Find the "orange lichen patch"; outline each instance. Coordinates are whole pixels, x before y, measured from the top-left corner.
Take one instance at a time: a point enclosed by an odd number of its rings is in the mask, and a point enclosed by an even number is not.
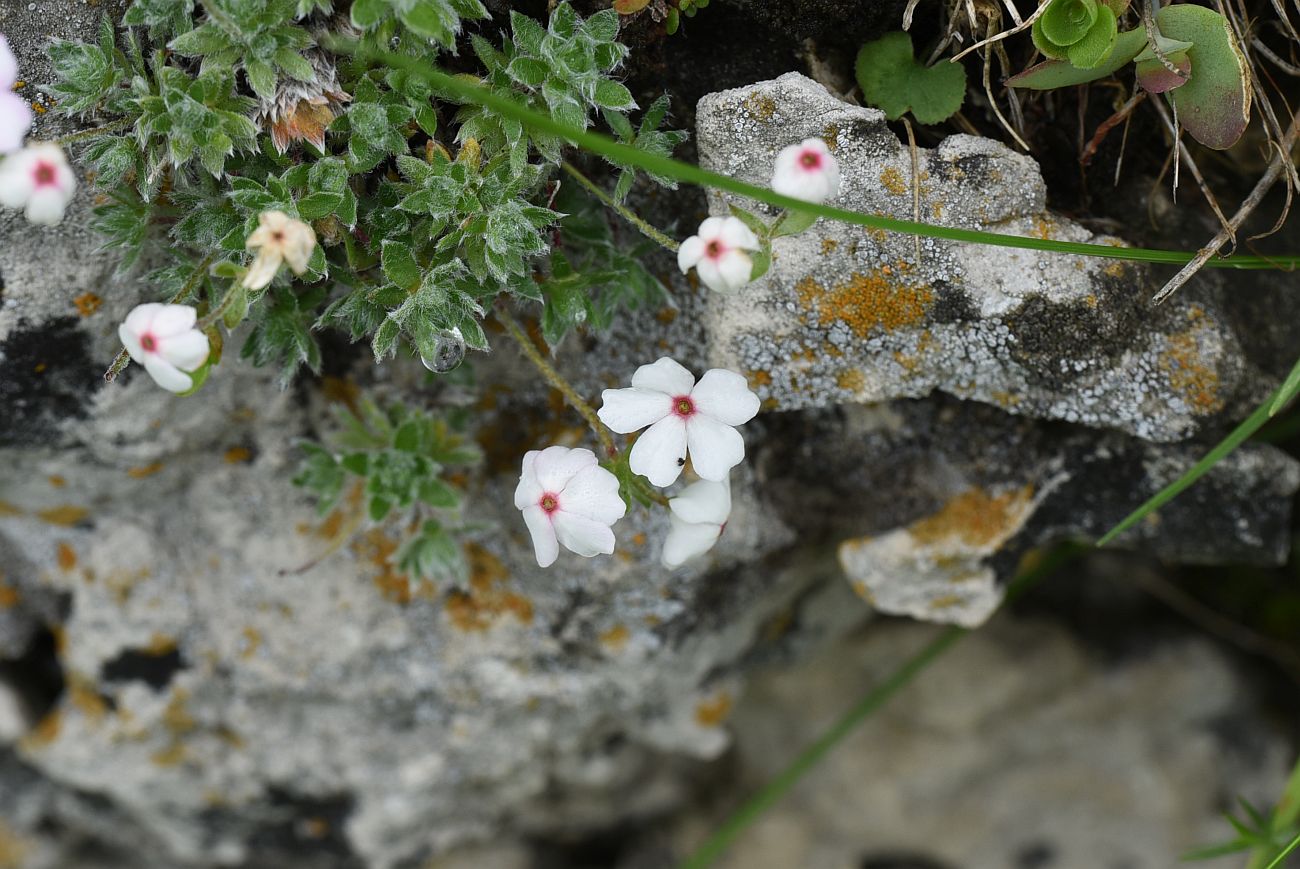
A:
[[[149,759],[158,766],[169,767],[180,765],[186,759],[187,753],[184,745],[180,741],[175,741],[166,748],[154,753]]]
[[[836,239],[826,238],[821,241],[821,251],[822,255],[828,255],[834,252],[838,247],[839,243]]]
[[[865,376],[861,370],[856,368],[851,368],[840,372],[835,379],[838,387],[851,393],[856,393],[860,391],[865,387],[866,381]]]
[[[638,532],[632,536],[631,541],[632,544],[639,547],[646,544],[648,539],[646,534],[643,532]]]
[[[892,331],[922,323],[930,309],[934,299],[934,292],[927,286],[902,283],[894,277],[889,266],[866,273],[854,272],[847,281],[836,284],[828,289],[809,276],[801,280],[795,288],[801,307],[815,315],[819,326],[827,327],[837,321],[843,321],[858,337],[866,337],[876,330]],[[901,264],[898,271],[907,271]]]
[[[1045,240],[1051,239],[1055,237],[1056,223],[1050,216],[1040,215],[1036,219],[1034,228],[1029,232],[1030,236]]]
[[[1012,408],[1018,406],[1022,400],[1020,396],[1004,391],[999,391],[990,392],[990,397],[994,403],[1004,408]]]
[[[831,123],[826,125],[823,129],[821,137],[825,142],[828,148],[833,151],[837,149],[838,145],[838,137],[841,131],[839,125]]]
[[[182,735],[194,731],[197,727],[197,722],[188,711],[187,706],[189,695],[184,689],[176,688],[162,715],[162,722],[169,732],[175,735]]]
[[[86,719],[98,722],[108,713],[108,707],[102,696],[94,689],[89,681],[79,676],[74,675],[68,681],[67,693],[70,705],[80,711]]]
[[[754,370],[747,373],[747,381],[752,388],[770,386],[772,382],[772,377],[769,371],[763,370]]]
[[[464,631],[486,631],[500,618],[508,614],[524,624],[532,623],[534,615],[532,601],[504,587],[509,577],[507,569],[497,557],[478,544],[470,543],[464,547],[470,570],[470,587],[468,591],[457,590],[450,593],[445,604],[447,613],[453,625]]]
[[[776,111],[776,102],[770,97],[756,93],[752,93],[743,100],[742,105],[755,120],[766,122],[771,119]]]
[[[60,475],[52,475],[48,477],[48,482],[51,487],[58,489],[63,488],[66,484],[66,479]]]
[[[937,221],[941,219],[943,214],[943,201],[935,201],[931,203],[931,211],[933,219]]]
[[[357,400],[360,394],[360,389],[353,381],[333,376],[324,376],[321,382],[322,395],[330,402],[343,404],[356,413],[357,407]]]
[[[971,488],[955,496],[937,512],[914,523],[908,529],[911,535],[918,543],[927,544],[955,538],[970,546],[988,546],[1005,537],[1008,531],[1019,526],[1033,499],[1034,489],[1032,484],[994,496],[978,488]]]
[[[56,561],[61,570],[67,572],[73,570],[77,564],[77,556],[74,549],[67,542],[60,542],[56,548]]]
[[[88,317],[94,314],[101,308],[103,301],[99,296],[92,292],[87,292],[77,297],[72,301],[81,317]]]
[[[147,465],[134,467],[127,470],[127,475],[133,479],[142,479],[153,475],[164,469],[164,463],[160,462],[155,462]]]
[[[9,828],[4,822],[0,820],[0,869],[19,869],[26,863],[26,859],[29,849],[28,843]]]
[[[409,604],[411,597],[411,585],[408,576],[396,571],[389,560],[399,549],[399,543],[391,537],[381,528],[374,528],[362,535],[353,543],[351,548],[358,558],[372,565],[376,569],[372,581],[384,599],[403,605]]]
[[[1099,303],[1098,297],[1094,293],[1090,293],[1083,299],[1086,305],[1091,308],[1097,308]]]
[[[150,636],[149,642],[140,649],[143,653],[154,656],[160,656],[169,654],[177,649],[178,645],[176,639],[161,633],[155,633]]]
[[[728,692],[722,691],[714,699],[697,702],[694,714],[695,721],[700,725],[706,727],[716,727],[722,724],[733,708],[733,700]]]
[[[10,609],[16,606],[21,600],[21,594],[17,588],[5,582],[3,574],[0,574],[0,610]]]
[[[22,739],[22,745],[29,749],[38,749],[49,745],[58,739],[62,729],[62,709],[54,708]]]
[[[795,611],[791,608],[785,608],[763,624],[761,631],[761,637],[765,643],[773,643],[779,640],[787,634],[795,622]]]
[[[88,516],[89,512],[86,508],[70,505],[63,505],[56,507],[36,512],[39,519],[47,523],[59,526],[69,527],[77,524]]]
[[[620,652],[625,648],[630,637],[630,631],[624,624],[618,624],[603,632],[599,636],[599,641],[604,647],[613,652]]]
[[[1114,278],[1120,278],[1124,276],[1126,272],[1126,266],[1124,262],[1120,260],[1113,260],[1103,267],[1103,273]]]
[[[226,462],[231,464],[244,463],[248,462],[252,456],[251,450],[243,446],[236,446],[228,449],[224,452],[223,457]]]
[[[938,596],[929,602],[930,609],[935,610],[947,609],[961,604],[965,600],[960,596],[954,595]]]
[[[662,324],[666,325],[670,324],[676,320],[679,314],[678,309],[666,306],[659,309],[655,315],[655,319]]]
[[[16,516],[24,514],[22,510],[6,501],[0,500],[0,517],[7,516]]]
[[[901,172],[895,167],[892,166],[885,169],[881,174],[879,179],[883,187],[890,193],[894,195],[903,195],[907,194],[910,188],[908,183]]]
[[[1171,388],[1184,398],[1193,411],[1199,415],[1207,415],[1221,411],[1225,403],[1219,394],[1220,380],[1217,372],[1207,360],[1201,349],[1201,334],[1210,328],[1200,307],[1193,304],[1187,314],[1193,325],[1188,331],[1169,336],[1165,350],[1159,358],[1160,367],[1165,372]]]
[[[249,659],[256,653],[262,644],[263,640],[261,632],[251,626],[247,626],[241,632],[244,639],[243,647],[240,653],[240,657],[244,659]]]

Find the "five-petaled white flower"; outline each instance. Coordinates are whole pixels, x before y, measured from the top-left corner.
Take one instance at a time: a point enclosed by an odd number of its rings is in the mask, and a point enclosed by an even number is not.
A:
[[[797,145],[788,146],[780,151],[775,162],[775,169],[771,185],[774,192],[813,203],[820,203],[837,195],[840,183],[840,172],[838,162],[822,139],[810,138]]]
[[[0,33],[0,154],[7,154],[19,150],[22,146],[24,138],[31,126],[33,118],[31,110],[26,101],[12,91],[18,79],[18,68],[16,60],[3,33]]]
[[[290,217],[282,211],[270,210],[259,214],[259,227],[248,236],[246,247],[250,250],[257,250],[257,256],[243,279],[243,285],[249,289],[262,289],[271,283],[283,261],[297,274],[305,272],[316,244],[316,234],[308,223]]]
[[[119,337],[132,359],[143,366],[158,385],[172,392],[180,393],[189,390],[193,385],[191,373],[203,365],[209,354],[209,343],[206,335],[194,327],[197,317],[195,308],[184,305],[148,303],[135,307],[119,327]]]
[[[548,567],[557,559],[560,544],[583,557],[613,553],[615,539],[611,526],[625,515],[626,506],[619,494],[619,483],[613,473],[599,466],[596,456],[589,450],[552,446],[540,451],[529,451],[524,456],[521,477],[515,493],[515,506],[520,509],[532,539],[539,567]]]
[[[67,161],[61,148],[51,143],[33,143],[0,161],[0,204],[10,208],[25,208],[26,218],[32,223],[54,225],[61,221],[67,206],[74,196],[77,184],[75,176]]]
[[[677,496],[669,500],[671,528],[665,541],[661,559],[665,567],[674,568],[709,551],[715,544],[725,529],[731,509],[731,495],[728,481],[699,480],[687,487]]]
[[[758,251],[761,246],[757,236],[737,217],[710,217],[702,222],[696,235],[685,239],[678,251],[678,266],[684,274],[695,266],[700,279],[711,289],[721,292],[732,292],[750,282],[753,264],[749,251]]]
[[[664,487],[676,481],[689,453],[696,473],[705,480],[723,481],[730,470],[745,458],[744,440],[734,427],[746,423],[756,415],[761,403],[740,374],[723,369],[711,369],[696,383],[694,376],[677,362],[666,356],[651,364],[639,367],[632,377],[632,388],[603,390],[603,404],[598,413],[600,420],[613,431],[626,434],[650,426],[634,443],[628,460],[632,471],[647,477],[654,486]]]

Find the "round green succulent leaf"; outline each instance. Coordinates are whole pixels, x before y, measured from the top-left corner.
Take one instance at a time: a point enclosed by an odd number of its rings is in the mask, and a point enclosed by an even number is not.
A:
[[[896,120],[909,110],[918,122],[924,124],[940,123],[955,114],[961,107],[966,92],[966,76],[964,68],[958,63],[941,62],[928,68],[915,60],[910,34],[895,32],[864,45],[859,52],[855,67],[857,79],[867,102],[883,110],[890,120]]]
[[[1134,59],[1146,44],[1146,36],[1142,27],[1119,34],[1108,56],[1092,68],[1082,69],[1062,59],[1046,61],[1035,65],[1006,80],[1005,86],[1025,89],[1046,90],[1081,84],[1103,78],[1115,72]]]
[[[1117,41],[1118,35],[1117,20],[1113,11],[1108,6],[1098,6],[1095,22],[1082,39],[1070,45],[1067,51],[1067,59],[1073,65],[1081,69],[1091,69],[1100,65],[1108,58]]]
[[[1223,150],[1234,144],[1245,130],[1250,118],[1251,92],[1245,57],[1226,18],[1209,8],[1187,4],[1164,7],[1157,13],[1156,20],[1161,34],[1167,38],[1192,43],[1186,52],[1191,74],[1185,84],[1168,91],[1166,97],[1176,108],[1179,122],[1195,140],[1208,147]]]
[[[1041,16],[1033,22],[1031,30],[1031,38],[1036,48],[1044,55],[1050,59],[1064,61],[1067,55],[1067,47],[1055,43],[1048,39],[1042,30],[1043,18]]]
[[[1099,4],[1094,0],[1051,0],[1050,5],[1041,18],[1042,24],[1041,34],[1049,41],[1058,46],[1070,46],[1082,40],[1093,27],[1098,18]]]

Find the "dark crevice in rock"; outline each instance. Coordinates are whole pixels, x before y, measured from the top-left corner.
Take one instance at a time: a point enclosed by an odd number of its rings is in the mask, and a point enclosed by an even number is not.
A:
[[[255,859],[245,864],[244,869],[265,869],[289,865],[318,867],[322,869],[358,869],[363,865],[353,852],[346,837],[345,824],[354,807],[352,797],[345,795],[318,797],[273,788],[269,795],[269,804],[261,815],[267,822],[254,831],[248,839],[249,853],[256,855]]]
[[[21,657],[10,660],[0,660],[0,681],[12,686],[21,699],[29,720],[39,721],[58,705],[66,687],[64,671],[57,652],[57,641],[54,631],[48,626],[44,626],[35,633]]]
[[[107,682],[122,682],[134,680],[142,681],[156,691],[164,690],[177,673],[188,666],[178,648],[159,653],[142,649],[128,649],[102,666],[100,676],[101,680]]]
[[[869,855],[863,858],[859,864],[859,869],[955,869],[949,864],[925,855],[910,853],[883,853]]]

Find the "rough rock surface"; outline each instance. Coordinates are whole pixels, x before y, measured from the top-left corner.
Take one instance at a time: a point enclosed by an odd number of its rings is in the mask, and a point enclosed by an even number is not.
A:
[[[325,427],[329,400],[355,387],[424,404],[464,400],[411,361],[377,367],[361,361],[337,380],[278,391],[271,375],[237,362],[236,346],[197,399],[176,400],[133,371],[108,388],[99,377],[116,351],[115,323],[151,289],[94,251],[85,190],[59,230],[39,230],[0,213],[0,628],[0,867],[408,866],[462,842],[517,836],[573,836],[680,807],[702,760],[719,756],[729,744],[726,722],[749,676],[774,662],[794,662],[869,617],[845,585],[836,547],[867,590],[901,610],[978,621],[1024,550],[1061,536],[1097,533],[1142,495],[1173,475],[1198,447],[1144,443],[1134,435],[1178,439],[1257,388],[1232,333],[1205,304],[1190,344],[1171,345],[1192,308],[1135,314],[1136,273],[1101,277],[1085,263],[1095,309],[1069,267],[1049,267],[1065,289],[1035,309],[1047,289],[988,258],[931,246],[935,300],[921,318],[965,362],[916,347],[925,331],[905,322],[878,345],[835,320],[821,327],[817,292],[804,313],[764,301],[742,323],[713,297],[679,283],[673,309],[630,316],[609,334],[570,341],[558,362],[587,396],[626,379],[635,366],[667,351],[699,371],[709,359],[742,361],[778,409],[747,428],[753,461],[734,478],[736,509],[723,542],[705,562],[671,574],[656,565],[664,518],[637,512],[620,526],[621,554],[538,571],[509,497],[523,450],[586,437],[578,419],[561,410],[507,345],[476,365],[479,381],[495,385],[479,409],[486,467],[469,481],[472,519],[483,524],[466,546],[473,577],[464,588],[412,582],[385,565],[397,529],[374,528],[306,571],[294,570],[324,554],[343,516],[320,520],[290,482],[297,460],[293,439]],[[1296,467],[1278,452],[1258,446],[1134,537],[1173,559],[1276,558],[1283,550]],[[986,199],[1012,232],[1041,212],[1041,187],[1029,163],[969,138],[925,157],[937,174],[946,154],[986,165],[942,195]],[[90,33],[97,17],[72,0],[42,0],[37,15],[0,5],[0,27],[17,34],[23,67],[39,75],[39,38]],[[841,157],[872,178],[909,166],[887,129],[862,109],[832,107],[818,120],[841,124]],[[910,241],[826,245],[816,228],[817,280],[831,289],[873,263],[906,262]],[[1213,375],[1214,411],[1195,407],[1157,363],[1124,381],[1121,362],[1155,358],[1179,345]],[[1078,376],[1052,375],[1051,345],[1081,326],[1115,337],[1117,356]],[[952,555],[974,576],[971,599],[946,608],[902,593],[913,582],[949,585]],[[752,178],[777,145],[744,128],[724,169]],[[1002,409],[938,397],[862,409],[852,403],[944,391],[997,403],[992,383],[1025,394]],[[808,272],[789,246],[759,293],[790,291]],[[963,497],[1005,506],[990,535],[961,522]],[[702,111],[701,146],[716,166],[724,143],[714,111]],[[918,359],[909,380],[889,366],[905,335]],[[871,375],[838,386],[846,358]],[[815,99],[808,83],[758,85]],[[1066,367],[1097,357],[1071,349]],[[952,535],[917,535],[927,521]],[[1111,432],[1057,422],[1071,416]],[[1095,381],[1094,399],[1071,397]]]
[[[1174,441],[1190,436],[1208,421],[1266,394],[1253,369],[1244,359],[1237,334],[1212,297],[1185,295],[1158,309],[1146,303],[1154,289],[1144,270],[1126,263],[908,237],[821,220],[809,232],[775,241],[773,267],[759,283],[711,304],[712,362],[745,371],[771,408],[790,409],[926,395],[935,390],[996,405],[1014,413],[1127,431],[1149,440]],[[697,108],[698,146],[703,166],[765,186],[777,151],[806,137],[825,137],[839,160],[844,178],[836,204],[847,209],[1000,233],[1119,245],[1120,239],[1101,237],[1045,208],[1046,190],[1035,162],[993,141],[957,134],[915,154],[893,134],[879,110],[847,105],[801,74],[791,73],[772,81],[710,95]],[[726,214],[727,198],[713,194],[712,212]]]

